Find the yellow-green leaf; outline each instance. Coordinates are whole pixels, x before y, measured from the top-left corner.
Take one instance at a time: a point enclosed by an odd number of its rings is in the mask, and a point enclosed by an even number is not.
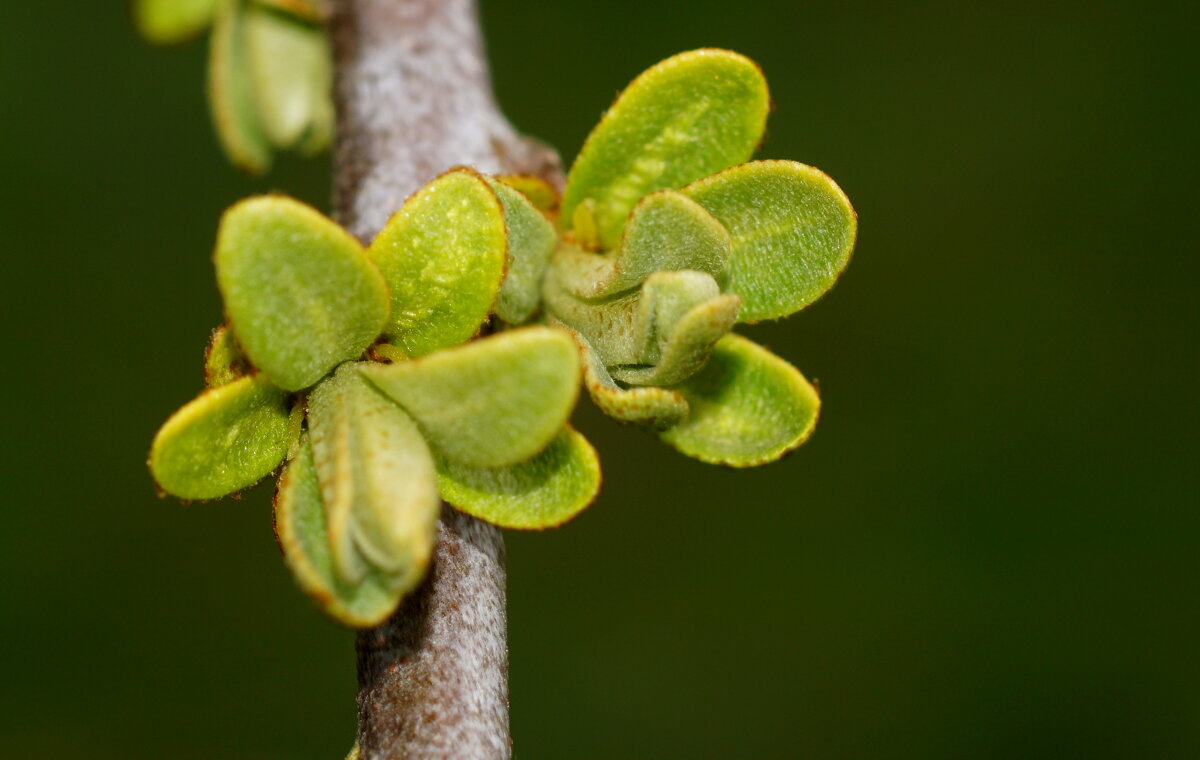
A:
[[[258,120],[253,83],[247,59],[246,40],[246,0],[218,0],[211,38],[208,65],[208,92],[211,112],[219,141],[230,162],[244,170],[257,174],[264,173],[271,163],[272,153],[270,141]]]
[[[228,325],[222,325],[213,331],[205,357],[205,378],[207,387],[214,387],[225,384],[250,373],[253,369],[237,344],[236,339]]]
[[[659,434],[663,440],[688,456],[710,463],[744,467],[756,466],[774,461],[804,442],[815,428],[821,404],[816,389],[791,365],[755,343],[736,335],[729,335],[722,339],[704,369],[684,383],[674,387],[688,402],[691,415],[682,423]]]
[[[306,434],[302,440],[297,456],[288,462],[280,478],[274,506],[275,531],[286,562],[301,589],[316,601],[324,612],[345,625],[363,628],[376,625],[393,613],[403,593],[393,585],[388,575],[373,567],[356,583],[346,583],[335,570],[330,547],[326,513],[317,476],[311,445]]]
[[[500,318],[511,324],[519,324],[528,320],[539,307],[543,274],[557,241],[557,234],[553,225],[523,194],[503,183],[489,178],[487,182],[502,203],[507,234],[508,254],[508,269],[500,289],[495,311]]]
[[[327,13],[323,8],[320,0],[252,0],[256,5],[291,16],[296,19],[314,24],[321,22]]]
[[[416,424],[401,408],[386,398],[361,375],[358,364],[346,363],[313,390],[308,399],[309,429],[319,485],[327,516],[327,527],[333,566],[339,578],[349,584],[359,583],[374,568],[386,574],[390,587],[404,593],[422,579],[432,554],[439,503],[432,456]]]
[[[446,460],[473,467],[503,467],[521,462],[544,450],[570,415],[578,396],[580,369],[576,348],[567,333],[550,327],[536,326],[507,331],[451,349],[442,350],[414,360],[385,365],[366,365],[361,372],[416,420],[431,445]]]
[[[523,529],[545,529],[563,524],[578,514],[594,500],[600,485],[600,468],[596,452],[581,434],[566,425],[539,456],[512,466],[498,469],[474,468],[439,458],[438,477],[442,498],[460,510],[500,527]]]
[[[289,391],[309,387],[340,362],[358,357],[377,337],[387,320],[388,296],[385,283],[356,240],[336,224],[308,206],[282,196],[260,196],[233,205],[222,218],[215,255],[218,282],[229,317],[241,346],[252,362],[276,384]]]
[[[811,167],[791,161],[756,161],[729,169],[686,186],[682,191],[706,208],[728,229],[733,241],[728,290],[743,297],[742,321],[754,321],[783,317],[805,307],[827,291],[848,264],[857,235],[857,219],[848,199],[830,177]]]
[[[301,22],[277,12],[251,6],[245,13],[244,43],[257,120],[269,140],[279,148],[303,147],[308,153],[323,149],[332,133],[334,114],[331,97],[332,81],[331,53],[326,33],[321,27]]]
[[[217,0],[136,0],[134,7],[135,20],[139,31],[146,40],[158,44],[171,44],[185,41],[199,34],[212,23]]]
[[[470,169],[460,168],[443,174],[409,198],[374,240],[368,253],[382,271],[391,290],[392,312],[386,331],[387,339],[413,357],[439,349],[457,345],[471,338],[486,319],[497,297],[506,264],[506,227],[500,201],[482,177]]]
[[[600,357],[581,334],[560,323],[560,327],[568,332],[576,341],[584,368],[584,384],[594,404],[606,415],[624,423],[640,425],[659,430],[670,428],[687,417],[688,406],[682,395],[675,391],[657,387],[643,387],[625,388],[618,385],[612,378]]]
[[[594,217],[600,240],[604,248],[615,248],[629,213],[641,198],[656,190],[676,188],[748,159],[760,141],[769,108],[767,84],[756,64],[742,56],[726,50],[704,49],[679,54],[657,64],[640,75],[623,92],[590,135],[569,174],[562,201],[561,223],[571,225],[576,208],[590,197],[595,202]]]
[[[531,175],[503,175],[495,178],[525,195],[532,204],[545,214],[554,214],[557,210],[559,203],[559,195],[555,187],[542,178]]]
[[[149,462],[153,477],[163,491],[185,499],[213,499],[247,488],[274,470],[286,454],[289,443],[289,396],[259,374],[244,377],[206,391],[171,416],[158,432],[152,445]]]

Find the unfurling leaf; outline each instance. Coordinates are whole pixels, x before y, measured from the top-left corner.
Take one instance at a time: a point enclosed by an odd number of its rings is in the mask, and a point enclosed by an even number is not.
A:
[[[533,205],[545,214],[552,214],[556,212],[559,204],[559,195],[555,187],[542,178],[531,175],[503,175],[495,178],[522,193]]]
[[[788,161],[759,161],[737,166],[688,185],[681,191],[699,203],[727,228],[734,242],[727,290],[743,297],[742,321],[754,321],[782,317],[804,308],[829,289],[846,266],[856,241],[857,219],[848,199],[829,176],[811,167]]]
[[[308,400],[309,430],[320,490],[325,508],[333,567],[343,582],[358,583],[374,568],[386,573],[390,587],[403,593],[416,585],[423,576],[433,549],[439,503],[432,456],[416,424],[401,408],[386,398],[362,376],[356,363],[346,363],[313,390]]]
[[[215,129],[221,146],[231,163],[243,170],[260,175],[270,166],[272,154],[271,144],[258,119],[253,82],[250,73],[245,42],[246,30],[246,13],[245,0],[217,0],[217,8],[211,36],[208,63],[208,95]]]
[[[684,422],[660,434],[662,439],[686,455],[710,463],[744,467],[756,466],[776,460],[805,441],[814,429],[818,417],[820,402],[816,389],[791,365],[755,343],[736,335],[729,335],[722,339],[704,369],[684,383],[674,387],[688,402],[690,414]]]
[[[153,477],[164,491],[183,499],[213,499],[247,488],[274,470],[286,454],[289,443],[289,396],[259,374],[241,378],[206,391],[171,416],[158,432],[152,445],[149,463]]]
[[[249,360],[277,385],[289,391],[309,387],[341,361],[356,358],[376,339],[387,320],[388,298],[386,284],[357,241],[335,223],[303,204],[281,196],[263,196],[240,202],[229,209],[222,218],[215,256],[218,281],[234,331]]]
[[[580,374],[578,355],[570,337],[561,330],[541,326],[509,330],[456,348],[439,351],[421,358],[387,365],[366,365],[361,372],[415,419],[440,458],[473,467],[503,467],[525,461],[547,446],[567,419],[577,400]]]
[[[769,106],[767,86],[758,67],[751,60],[727,50],[705,49],[678,54],[646,70],[628,86],[592,132],[570,171],[562,201],[561,223],[570,227],[577,207],[589,198],[594,200],[594,217],[602,247],[610,249],[617,246],[628,215],[640,199],[654,191],[679,187],[730,166],[748,160],[761,139]]]
[[[482,325],[495,302],[506,264],[506,229],[501,203],[483,178],[471,169],[460,168],[443,174],[410,197],[376,237],[368,253],[382,271],[391,290],[392,313],[385,331],[388,340],[412,356],[421,356],[435,350],[455,346],[471,338]]]
[[[516,465],[495,469],[470,467],[438,457],[438,479],[442,498],[460,510],[500,527],[523,529],[544,529],[561,525],[575,516],[594,500],[600,486],[600,470],[596,452],[581,434],[566,425],[540,454]]]
[[[508,268],[500,289],[495,311],[500,318],[511,324],[519,324],[528,320],[539,307],[543,274],[557,242],[557,234],[553,225],[523,194],[503,183],[489,178],[487,182],[502,203],[507,234],[508,256]]]
[[[393,612],[402,596],[387,574],[375,568],[368,570],[358,582],[350,583],[343,580],[335,570],[331,553],[326,513],[317,476],[311,445],[306,434],[302,439],[298,454],[283,469],[275,499],[274,514],[276,535],[287,563],[302,590],[314,599],[327,614],[343,624],[359,628],[377,625]]]
[[[326,149],[333,132],[334,114],[331,97],[332,81],[331,53],[327,36],[323,28],[295,21],[280,13],[251,7],[246,11],[244,36],[247,64],[252,87],[257,118],[262,130],[274,146],[281,148],[300,147],[307,155]]]
[[[208,387],[223,385],[251,372],[253,368],[237,344],[236,339],[228,325],[222,325],[213,331],[205,356],[205,380]]]
[[[146,40],[158,44],[170,44],[182,42],[195,36],[207,28],[212,21],[215,8],[218,0],[136,0],[134,7],[135,20],[140,32]]]
[[[584,371],[584,384],[593,402],[606,415],[624,423],[641,425],[660,430],[674,426],[687,417],[688,406],[682,395],[675,391],[656,387],[622,388],[613,380],[599,355],[591,347],[586,338],[568,327],[558,324],[574,338],[580,353]]]

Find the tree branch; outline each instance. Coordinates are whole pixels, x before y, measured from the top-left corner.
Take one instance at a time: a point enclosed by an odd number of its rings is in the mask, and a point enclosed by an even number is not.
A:
[[[409,194],[451,166],[466,164],[488,173],[531,173],[562,184],[557,155],[549,148],[517,134],[495,105],[473,0],[336,0],[330,22],[335,56],[335,93],[339,116],[334,175],[334,209],[339,221],[362,240],[369,241]],[[389,621],[358,636],[359,710],[358,738],[363,760],[493,760],[510,757],[503,539],[498,529],[443,506],[438,543],[429,577]]]

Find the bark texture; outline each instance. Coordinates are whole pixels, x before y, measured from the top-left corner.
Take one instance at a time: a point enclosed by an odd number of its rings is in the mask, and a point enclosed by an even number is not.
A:
[[[518,135],[498,109],[493,96],[474,0],[335,0],[330,20],[335,56],[335,95],[339,116],[334,173],[334,210],[339,221],[365,242],[370,240],[403,201],[427,181],[455,165],[469,165],[487,173],[534,173],[561,185],[557,154],[540,143]],[[504,556],[503,539],[498,529],[444,506],[431,574],[388,622],[358,635],[359,745],[363,760],[496,760],[512,756],[509,736]]]

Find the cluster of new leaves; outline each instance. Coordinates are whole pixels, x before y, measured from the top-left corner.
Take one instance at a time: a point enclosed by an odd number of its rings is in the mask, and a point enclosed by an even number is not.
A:
[[[246,199],[228,210],[220,223],[214,261],[229,323],[215,331],[205,365],[208,389],[166,421],[151,447],[150,468],[161,489],[184,499],[212,499],[249,487],[284,463],[275,502],[277,538],[299,583],[332,616],[348,625],[367,626],[380,622],[423,577],[432,553],[441,500],[502,527],[545,528],[567,521],[592,501],[599,487],[599,466],[593,447],[566,423],[577,399],[581,372],[576,348],[566,332],[542,325],[520,327],[536,310],[540,277],[556,238],[552,224],[521,192],[466,168],[445,173],[406,201],[368,248],[315,210],[280,195]],[[463,345],[489,324],[502,330]]]
[[[332,71],[330,47],[322,21],[322,0],[135,0],[134,17],[144,38],[163,45],[187,41],[211,26],[208,74],[208,92],[211,112],[219,140],[230,161],[244,170],[259,174],[269,168],[274,150],[295,150],[310,156],[328,148],[335,122],[331,93]]]
[[[568,177],[558,222],[563,236],[546,274],[543,293],[549,320],[570,329],[583,353],[586,385],[595,403],[611,417],[656,429],[663,440],[685,454],[712,463],[747,467],[773,461],[803,442],[814,428],[819,408],[818,394],[798,371],[763,348],[730,333],[735,324],[783,317],[807,306],[829,289],[847,264],[856,238],[856,216],[847,198],[826,174],[790,160],[747,162],[761,140],[770,104],[765,80],[753,61],[724,50],[699,50],[674,56],[644,72],[623,92],[587,140]]]
[[[849,260],[856,234],[855,212],[832,180],[813,168],[787,161],[747,162],[761,139],[770,102],[762,75],[751,61],[725,50],[700,50],[675,56],[643,73],[620,97],[593,132],[570,172],[564,194],[535,177],[486,177],[464,168],[445,173],[407,200],[366,250],[339,226],[304,205],[280,196],[254,198],[231,207],[221,222],[214,260],[228,322],[214,334],[206,362],[208,390],[169,419],[154,441],[149,465],[161,489],[185,499],[211,499],[246,488],[284,464],[276,499],[277,537],[300,584],[333,617],[356,627],[376,624],[423,577],[432,552],[440,500],[501,527],[542,528],[562,524],[588,505],[599,488],[599,468],[593,447],[567,424],[582,379],[596,405],[617,420],[647,426],[678,451],[704,461],[745,467],[773,461],[805,440],[815,425],[820,403],[815,389],[789,364],[731,331],[736,322],[778,318],[799,310],[828,290]]]

